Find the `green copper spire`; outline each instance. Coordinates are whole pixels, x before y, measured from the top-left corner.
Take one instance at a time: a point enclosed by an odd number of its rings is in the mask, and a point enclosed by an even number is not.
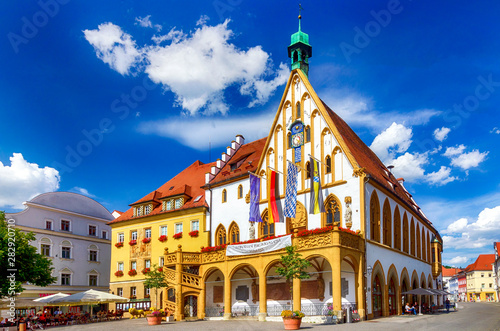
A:
[[[309,65],[308,60],[312,55],[312,48],[309,43],[309,35],[301,31],[301,15],[299,15],[299,27],[298,32],[292,34],[291,39],[291,43],[288,47],[288,55],[291,59],[292,70],[300,68],[307,77],[308,75]],[[302,8],[300,6],[300,11]]]

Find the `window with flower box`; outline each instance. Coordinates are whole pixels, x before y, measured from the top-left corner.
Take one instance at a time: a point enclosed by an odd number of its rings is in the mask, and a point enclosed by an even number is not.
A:
[[[131,261],[131,270],[136,270],[137,268],[137,262],[135,261]]]
[[[168,232],[167,231],[168,229],[166,225],[164,226],[160,226],[160,235],[163,236],[167,236]]]
[[[118,262],[118,271],[123,271],[124,269],[124,263],[122,262]]]
[[[135,230],[131,232],[131,240],[137,240],[137,231]]]
[[[151,238],[151,228],[147,228],[146,230],[145,228],[145,238]]]
[[[151,266],[151,262],[148,258],[148,260],[145,260],[145,266],[146,268],[150,268]]]
[[[117,242],[124,242],[124,233],[122,232],[123,233],[118,233],[117,236]]]
[[[182,233],[183,231],[183,223],[176,223],[175,226],[175,234]]]
[[[195,220],[191,221],[191,231],[199,231],[199,222],[198,220]]]

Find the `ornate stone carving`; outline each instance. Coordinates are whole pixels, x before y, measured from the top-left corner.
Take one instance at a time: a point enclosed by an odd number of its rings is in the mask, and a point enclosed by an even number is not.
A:
[[[365,168],[357,168],[353,170],[353,176],[355,177],[359,177],[365,175]]]
[[[172,254],[165,255],[165,264],[175,264],[177,262],[177,258],[175,253],[170,253]]]
[[[165,278],[168,281],[175,282],[175,271],[171,269],[167,268],[164,268]]]
[[[203,253],[203,263],[222,261],[223,261],[225,256],[225,250],[218,250],[220,251],[205,253]]]
[[[182,273],[182,284],[196,287],[200,287],[200,277],[198,276],[186,273]]]
[[[250,195],[250,191],[246,194],[245,198],[245,202],[248,204],[250,203],[250,199],[251,199]]]
[[[200,254],[198,253],[183,253],[182,258],[183,263],[201,263]]]
[[[296,210],[296,217],[291,219],[290,220],[291,233],[295,229],[307,227],[307,212],[304,206],[301,202],[297,201]]]
[[[355,249],[359,249],[359,242],[360,238],[354,235],[353,235],[346,233],[341,233],[340,236],[340,244],[343,246],[350,247]]]
[[[346,206],[345,211],[344,218],[346,227],[349,229],[352,227],[352,214],[351,203],[352,201],[350,196],[347,196],[345,199]]]
[[[249,238],[252,239],[250,240],[255,239],[255,229],[254,222],[248,222],[250,223],[249,230]]]
[[[331,233],[327,232],[329,233],[324,233],[311,235],[304,237],[300,237],[297,244],[297,248],[300,249],[307,248],[311,248],[330,245],[332,244],[332,240]]]

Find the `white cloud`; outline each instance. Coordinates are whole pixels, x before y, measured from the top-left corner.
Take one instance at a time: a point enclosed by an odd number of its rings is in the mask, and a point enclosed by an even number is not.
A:
[[[441,167],[438,171],[430,173],[426,175],[426,181],[432,185],[441,186],[453,181],[457,180],[459,178],[452,176],[450,176],[451,172],[451,168],[445,167],[446,166],[441,166]]]
[[[401,177],[408,181],[414,181],[418,179],[424,178],[424,168],[422,167],[428,163],[428,158],[427,153],[416,153],[412,154],[408,152],[391,161],[390,164],[394,166],[393,172],[396,177]]]
[[[151,18],[151,15],[147,15],[146,17],[139,17],[135,18],[136,23],[134,24],[139,25],[142,27],[148,28],[152,28],[154,27],[157,31],[161,31],[162,30],[162,26],[158,24],[155,24],[153,25],[150,18]]]
[[[266,102],[275,89],[287,81],[281,65],[276,78],[267,82],[262,79],[271,71],[271,63],[268,55],[260,46],[252,47],[245,51],[237,49],[235,45],[228,42],[233,35],[232,30],[228,29],[228,19],[225,22],[216,26],[202,26],[189,35],[173,30],[169,32],[166,40],[171,39],[170,45],[164,46],[150,46],[145,51],[148,63],[145,70],[153,82],[162,84],[165,89],[175,93],[177,103],[193,115],[202,108],[206,108],[205,113],[210,114],[219,112],[223,114],[229,109],[224,100],[223,91],[232,84],[241,84],[241,94],[255,93],[257,100],[252,102],[250,106]]]
[[[94,48],[98,58],[109,65],[113,69],[123,75],[129,75],[132,67],[140,61],[140,53],[130,35],[122,31],[120,27],[111,23],[105,23],[99,25],[97,30],[83,30],[86,39]]]
[[[489,152],[484,152],[482,153],[477,150],[473,150],[470,152],[464,154],[465,147],[464,145],[460,145],[457,147],[448,147],[443,155],[449,157],[451,160],[451,165],[456,166],[464,170],[476,167],[485,160]]]
[[[455,256],[455,257],[451,259],[446,261],[446,264],[449,264],[453,266],[460,266],[464,264],[468,259],[467,257],[463,256]]]
[[[442,232],[448,234],[443,237],[444,244],[448,247],[459,249],[462,248],[481,248],[491,244],[493,241],[500,241],[500,233],[498,230],[500,227],[500,206],[492,208],[484,208],[479,214],[477,220],[470,222],[466,219],[462,218],[452,223]]]
[[[498,127],[494,127],[490,132],[490,133],[499,134],[500,134],[500,129]]]
[[[40,168],[38,164],[27,162],[21,153],[15,153],[10,158],[11,166],[5,165],[0,161],[0,191],[0,207],[9,207],[19,209],[23,208],[22,203],[41,193],[56,191],[59,187],[60,177],[59,173],[56,169],[48,167]]]
[[[440,128],[435,129],[434,133],[434,138],[439,141],[441,142],[445,140],[447,138],[448,134],[451,130],[451,129],[444,127]]]
[[[375,137],[370,147],[384,163],[388,161],[394,157],[396,153],[403,153],[407,151],[410,146],[412,142],[412,129],[404,126],[404,125],[393,122],[390,127],[385,130]]]
[[[95,198],[96,196],[90,193],[87,189],[79,187],[74,187],[69,191],[81,194],[87,196],[91,198]]]
[[[165,35],[156,35],[152,37],[154,45],[138,48],[129,34],[123,32],[120,27],[110,23],[100,24],[98,30],[84,30],[85,37],[94,47],[99,58],[123,75],[129,74],[132,70],[144,70],[152,81],[163,86],[165,90],[173,92],[176,97],[176,103],[193,116],[203,108],[205,114],[226,113],[229,108],[224,99],[224,90],[232,85],[239,85],[241,94],[254,98],[249,103],[249,107],[265,103],[275,91],[277,87],[286,83],[289,73],[288,65],[280,64],[279,69],[275,72],[269,56],[260,46],[251,47],[246,50],[239,49],[228,41],[235,35],[228,27],[229,20],[215,26],[205,26],[207,18],[202,16],[198,22],[199,27],[188,34],[174,28]],[[149,26],[150,21],[149,16],[137,19],[143,26]]]
[[[206,23],[210,18],[206,15],[202,15],[198,21],[196,22],[196,26],[202,26],[206,24]]]
[[[245,138],[247,142],[266,137],[269,133],[274,114],[272,112],[268,112],[263,115],[244,118],[226,117],[207,119],[208,118],[193,119],[187,122],[184,118],[170,119],[162,121],[148,122],[141,123],[138,128],[138,131],[145,134],[154,134],[173,139],[182,144],[198,150],[207,150],[209,146],[209,138],[212,146],[227,146],[234,138],[238,134],[242,134]]]

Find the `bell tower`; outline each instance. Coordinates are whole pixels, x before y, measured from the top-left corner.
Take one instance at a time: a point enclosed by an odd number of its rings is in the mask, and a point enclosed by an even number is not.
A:
[[[292,34],[291,39],[291,43],[288,47],[288,55],[291,59],[291,66],[292,70],[297,69],[297,68],[301,69],[306,76],[308,76],[309,65],[308,60],[312,55],[312,48],[309,42],[309,35],[301,31],[301,17],[300,13],[298,17],[299,21],[299,27],[298,32]]]

